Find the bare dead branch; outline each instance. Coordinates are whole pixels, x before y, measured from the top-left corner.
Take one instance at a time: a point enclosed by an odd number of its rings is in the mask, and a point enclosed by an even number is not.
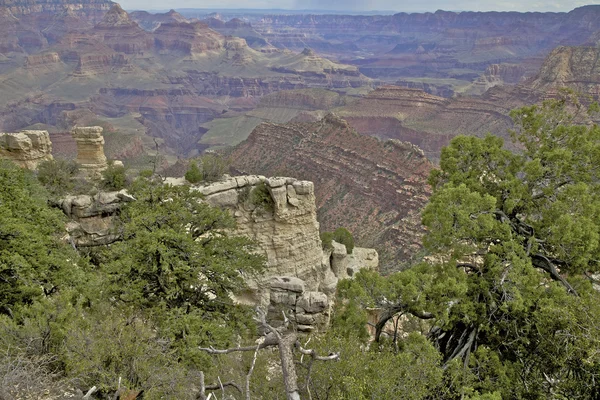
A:
[[[255,365],[258,353],[260,349],[260,345],[263,343],[261,342],[260,341],[256,348],[252,362],[251,366],[246,377],[246,400],[250,400],[250,381]]]

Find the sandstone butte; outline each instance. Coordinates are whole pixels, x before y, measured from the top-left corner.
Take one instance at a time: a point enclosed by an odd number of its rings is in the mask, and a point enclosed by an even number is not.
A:
[[[237,225],[234,233],[249,237],[257,243],[258,251],[265,255],[267,262],[267,272],[258,280],[249,281],[250,289],[238,296],[237,301],[246,304],[259,306],[268,311],[269,318],[276,324],[282,319],[282,310],[297,323],[300,331],[308,332],[327,326],[338,280],[351,277],[361,268],[378,269],[378,253],[373,249],[356,247],[352,254],[347,254],[345,246],[333,242],[333,249],[324,250],[320,239],[313,182],[284,177],[268,178],[261,176],[238,176],[227,178],[215,183],[193,187],[206,196],[204,201],[214,206],[229,210],[236,219]],[[115,229],[115,216],[124,203],[136,200],[125,191],[93,195],[69,196],[59,201],[58,205],[70,219],[67,228],[70,242],[81,247],[109,244],[119,239]],[[263,184],[270,198],[268,207],[263,204],[254,204],[251,193]],[[178,185],[186,181],[170,178],[167,183]]]
[[[250,135],[248,139],[235,147],[231,154],[232,165],[241,173],[254,173],[266,175],[292,175],[314,182],[318,216],[322,231],[332,231],[339,227],[347,227],[360,245],[377,248],[384,269],[392,267],[392,260],[408,260],[420,250],[423,231],[420,221],[420,212],[428,200],[430,193],[427,179],[433,165],[415,145],[395,140],[384,141],[357,133],[347,122],[331,113],[319,121],[310,123],[260,124]]]
[[[95,127],[77,127],[73,129],[71,133],[76,142],[77,148],[77,163],[82,171],[89,175],[97,175],[108,167],[107,159],[104,153],[104,145],[105,141],[102,133],[103,127],[93,126]]]

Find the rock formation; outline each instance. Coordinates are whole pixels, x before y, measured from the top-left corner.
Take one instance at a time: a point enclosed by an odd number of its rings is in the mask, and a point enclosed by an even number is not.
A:
[[[347,255],[345,246],[334,243],[334,249],[324,253],[319,235],[319,228],[313,183],[284,177],[268,178],[261,176],[239,176],[205,186],[195,188],[206,196],[205,201],[214,206],[230,210],[237,222],[235,233],[248,237],[256,242],[259,250],[267,258],[267,270],[264,281],[252,283],[253,289],[238,299],[244,303],[257,304],[267,309],[270,320],[280,320],[282,310],[296,322],[300,331],[310,331],[327,323],[338,280],[350,277],[361,268],[378,269],[378,253],[372,249],[355,248],[352,255]]]
[[[556,92],[560,87],[568,87],[578,92],[590,95],[597,100],[600,96],[600,65],[597,64],[600,57],[600,48],[596,47],[570,47],[562,46],[555,49],[545,60],[538,74],[528,85],[531,89],[546,92],[550,95]]]
[[[430,189],[427,184],[427,178],[433,166],[425,157],[422,151],[412,144],[393,140],[384,142],[372,137],[358,134],[347,122],[332,114],[315,123],[261,124],[254,130],[246,141],[236,146],[231,155],[232,164],[238,171],[266,174],[295,174],[301,178],[315,182],[318,217],[324,231],[332,231],[339,227],[345,227],[352,232],[359,245],[376,248],[380,254],[384,267],[392,267],[391,260],[407,260],[420,249],[423,230],[420,223],[420,211],[428,200]]]
[[[469,87],[468,92],[470,94],[481,94],[488,90],[489,88],[502,85],[513,85],[522,81],[527,72],[524,66],[516,64],[492,64],[486,68],[485,72]]]
[[[52,145],[48,131],[40,131],[26,130],[16,133],[0,133],[0,158],[9,160],[22,167],[35,170],[40,162],[52,160]]]
[[[77,162],[80,168],[88,175],[95,175],[106,169],[108,165],[106,157],[104,153],[104,137],[102,136],[103,128],[101,127],[95,126],[93,127],[77,127],[72,130],[71,133],[77,144]]]
[[[115,219],[119,209],[127,202],[136,200],[124,190],[117,192],[102,192],[92,196],[88,195],[70,196],[60,200],[57,204],[70,219],[66,227],[68,235],[68,240],[77,247],[87,247],[111,244],[121,238]]]

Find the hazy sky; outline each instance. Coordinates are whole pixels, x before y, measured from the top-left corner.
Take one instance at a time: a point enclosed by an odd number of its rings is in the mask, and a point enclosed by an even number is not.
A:
[[[115,0],[127,9],[144,9],[148,10],[157,9],[182,8],[258,8],[301,9],[344,10],[358,11],[363,10],[387,10],[411,12],[432,11],[440,9],[446,10],[499,11],[569,11],[577,7],[588,4],[600,4],[600,1],[588,0],[475,0],[336,0],[171,0],[167,2],[163,0]]]

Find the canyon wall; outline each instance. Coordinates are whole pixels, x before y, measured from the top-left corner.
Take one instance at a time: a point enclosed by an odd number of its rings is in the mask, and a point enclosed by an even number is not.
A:
[[[332,231],[339,227],[345,227],[353,233],[359,245],[376,248],[381,255],[383,267],[393,269],[398,262],[409,259],[421,249],[421,239],[424,232],[420,222],[420,212],[428,200],[430,193],[427,178],[433,165],[419,148],[409,143],[394,140],[384,141],[358,133],[344,120],[332,114],[316,122],[279,124],[264,123],[255,128],[247,140],[236,146],[231,154],[232,165],[241,173],[258,173],[266,175],[285,174],[294,174],[300,178],[315,182],[315,192],[318,215],[323,231]]]

